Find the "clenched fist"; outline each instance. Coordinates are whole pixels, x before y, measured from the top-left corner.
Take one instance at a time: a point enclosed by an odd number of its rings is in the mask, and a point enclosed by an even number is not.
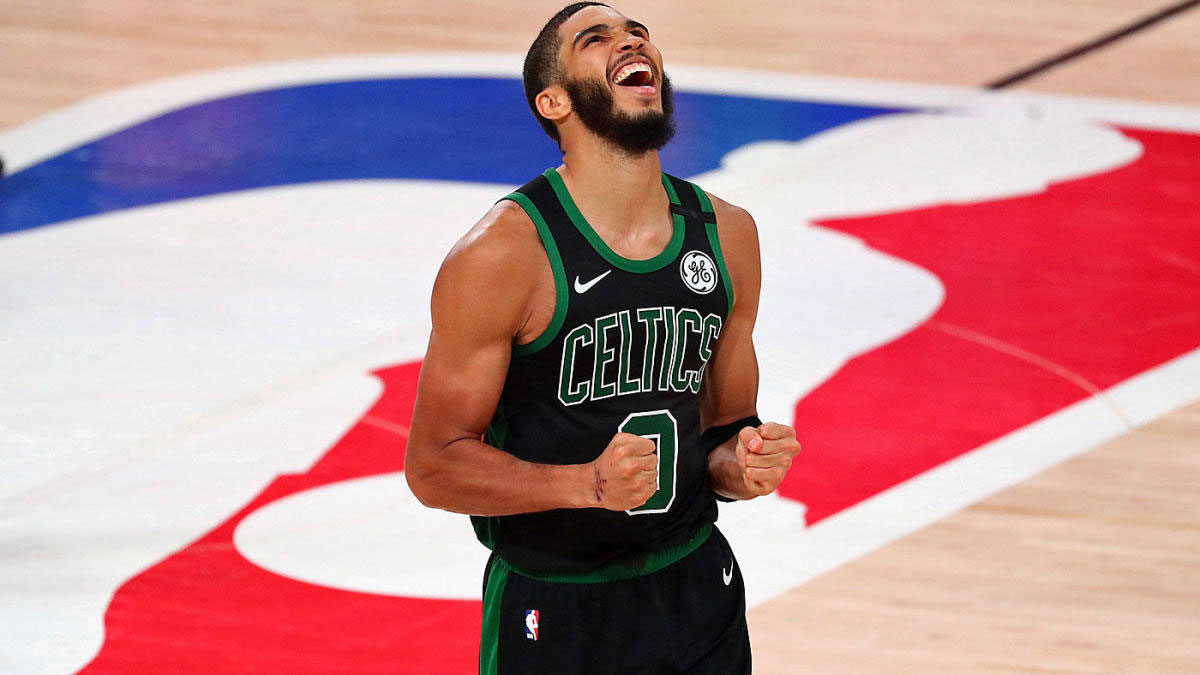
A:
[[[756,428],[746,427],[739,432],[736,448],[736,457],[745,487],[754,497],[769,494],[778,488],[791,465],[793,458],[800,452],[800,445],[795,436],[795,432],[792,427],[775,423],[765,423]]]
[[[618,433],[612,439],[601,455],[592,462],[595,480],[595,496],[601,507],[616,511],[632,509],[645,504],[658,488],[658,459],[655,453],[656,447],[654,442],[642,437],[626,433]]]

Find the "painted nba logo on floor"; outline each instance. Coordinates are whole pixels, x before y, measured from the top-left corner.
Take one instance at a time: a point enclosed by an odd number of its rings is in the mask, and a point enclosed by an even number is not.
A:
[[[119,382],[135,363],[146,400],[107,397],[95,452],[119,467],[12,517],[14,530],[40,532],[65,521],[89,532],[70,562],[14,571],[13,583],[36,589],[44,578],[73,579],[75,560],[97,560],[88,594],[71,613],[54,613],[49,599],[20,610],[33,619],[11,629],[15,645],[55,639],[73,669],[97,652],[90,671],[155,670],[210,672],[214,663],[275,671],[299,657],[316,672],[353,660],[356,670],[389,669],[400,654],[413,669],[457,673],[473,668],[482,552],[462,519],[439,520],[405,493],[402,450],[424,338],[428,282],[454,237],[508,189],[557,160],[524,108],[516,80],[492,77],[430,77],[422,69],[397,67],[394,80],[363,75],[278,89],[267,79],[219,78],[234,94],[161,91],[159,116],[133,115],[0,182],[0,229],[8,232],[61,223],[4,239],[4,282],[16,306],[46,310],[13,314],[6,334],[39,336],[12,346],[43,390],[72,391],[82,382]],[[909,478],[1090,396],[1024,355],[1042,355],[1104,389],[1189,351],[1198,341],[1195,322],[1157,318],[1197,316],[1195,278],[1155,257],[1158,250],[1200,260],[1188,228],[1200,189],[1163,193],[1158,185],[1196,185],[1196,134],[1113,128],[1051,114],[1038,122],[999,114],[922,113],[907,93],[874,105],[818,102],[821,92],[793,89],[769,98],[737,93],[739,79],[696,73],[677,76],[682,127],[665,166],[748,208],[760,223],[764,276],[757,344],[763,368],[761,416],[795,421],[806,448],[801,469],[780,496],[722,510],[721,524],[738,550],[753,603],[813,575],[813,560],[845,559],[863,535],[845,516]],[[22,401],[43,429],[84,425],[97,402],[82,395]],[[117,565],[87,545],[122,533],[142,513],[156,513],[170,535],[128,542]],[[231,166],[204,179],[163,170],[135,185],[119,179],[121,158],[148,152],[159,166]],[[32,489],[81,458],[44,452],[27,474],[13,472],[11,485]],[[1079,261],[1139,269],[1108,290],[1078,282]],[[199,155],[210,143],[168,143],[184,130],[215,126],[237,162]],[[326,157],[310,138],[313,127],[329,132],[362,152]],[[88,336],[137,349],[81,355],[64,340]],[[1035,309],[1053,318],[1038,334],[1022,333],[1022,318]],[[57,292],[25,297],[29,279],[50,277]],[[1133,327],[1143,348],[1134,355],[1111,326]],[[1141,223],[1140,203],[1164,205],[1157,222]],[[198,641],[210,646],[201,654],[154,647]],[[122,454],[131,438],[141,438],[155,453]],[[526,610],[526,638],[537,640],[538,610]],[[524,155],[479,139],[512,138]],[[224,253],[233,241],[243,254],[235,270]],[[894,523],[915,509],[900,507],[876,522]],[[298,639],[276,652],[277,627]],[[956,425],[912,425],[952,413]],[[1093,439],[1090,430],[1073,428],[1063,438]],[[1046,288],[1073,304],[1063,312]],[[1068,265],[1060,252],[1087,250]],[[167,322],[156,311],[185,307]],[[201,506],[180,497],[207,494]]]

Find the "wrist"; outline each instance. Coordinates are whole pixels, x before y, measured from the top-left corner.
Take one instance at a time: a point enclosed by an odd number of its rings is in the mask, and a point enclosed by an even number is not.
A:
[[[592,508],[601,506],[597,490],[596,466],[594,462],[585,464],[573,465],[568,465],[561,467],[564,475],[560,484],[567,489],[564,498],[567,508]]]
[[[727,500],[744,500],[754,497],[746,488],[743,474],[737,460],[736,447],[737,440],[736,436],[709,453],[708,463],[711,487],[714,493]]]

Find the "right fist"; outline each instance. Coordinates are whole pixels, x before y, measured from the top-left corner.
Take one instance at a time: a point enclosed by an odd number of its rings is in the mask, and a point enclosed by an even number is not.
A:
[[[595,482],[595,496],[601,507],[614,511],[629,510],[645,504],[658,488],[658,459],[655,453],[656,445],[652,440],[626,433],[618,433],[612,439],[601,455],[592,464]]]

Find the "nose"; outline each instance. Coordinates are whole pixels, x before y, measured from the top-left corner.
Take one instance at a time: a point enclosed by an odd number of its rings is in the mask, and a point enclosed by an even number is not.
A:
[[[645,43],[645,40],[640,36],[634,33],[627,33],[626,37],[623,39],[619,49],[623,52],[628,51],[632,51],[641,49]]]

